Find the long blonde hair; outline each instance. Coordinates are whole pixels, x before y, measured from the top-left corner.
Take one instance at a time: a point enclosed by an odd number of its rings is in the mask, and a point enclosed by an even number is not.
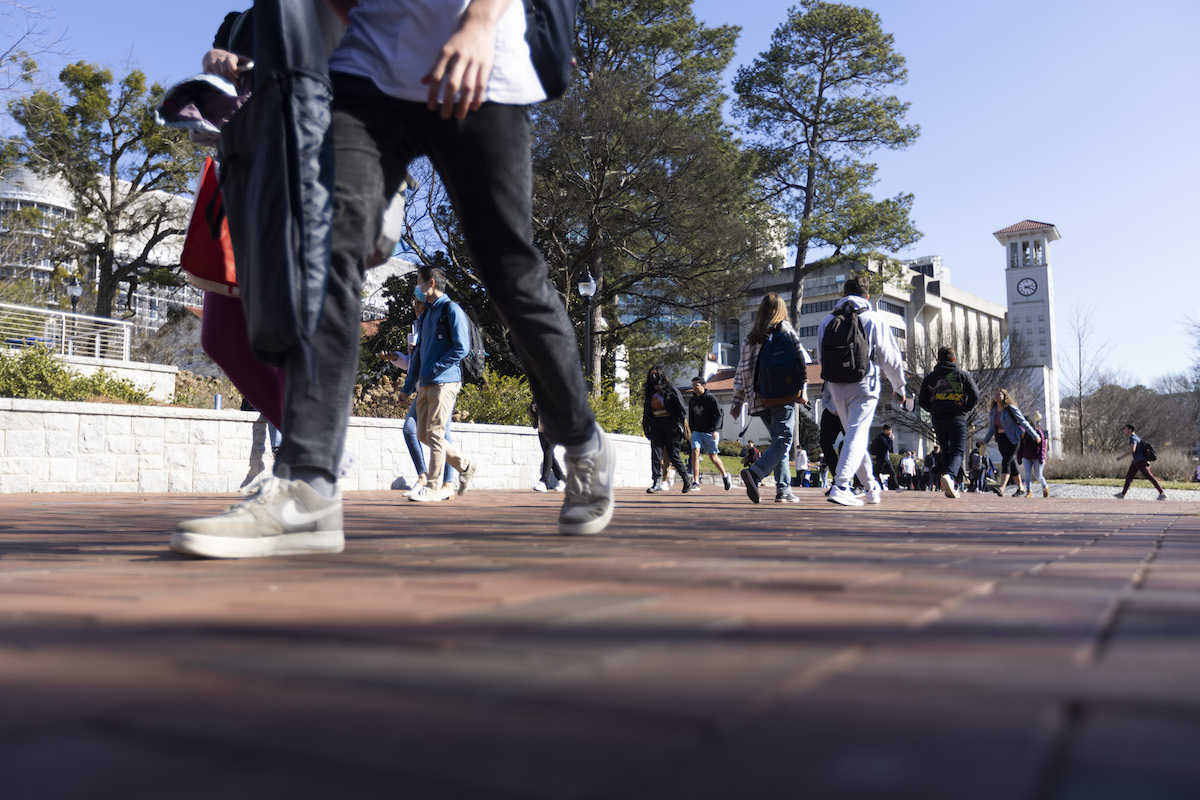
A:
[[[788,310],[783,300],[777,293],[769,292],[763,299],[747,340],[752,344],[762,344],[766,339],[771,329],[780,322],[788,319]]]
[[[1005,388],[1001,387],[994,390],[1002,395],[1001,407],[1006,408],[1013,405],[1009,391]],[[997,406],[997,402],[993,399],[992,406],[993,410]]]

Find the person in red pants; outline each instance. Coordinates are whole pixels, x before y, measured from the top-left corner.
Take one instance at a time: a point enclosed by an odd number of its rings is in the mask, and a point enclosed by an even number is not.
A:
[[[1117,456],[1117,461],[1130,456],[1132,461],[1127,472],[1123,489],[1113,495],[1119,499],[1124,499],[1135,476],[1140,472],[1146,477],[1159,492],[1158,500],[1163,501],[1167,499],[1166,493],[1150,469],[1144,446],[1141,439],[1135,434],[1135,427],[1131,424],[1125,425],[1125,431],[1129,438],[1129,450],[1125,453]]]

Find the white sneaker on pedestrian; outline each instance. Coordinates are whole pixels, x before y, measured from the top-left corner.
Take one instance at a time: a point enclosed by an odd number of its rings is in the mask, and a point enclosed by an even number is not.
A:
[[[549,491],[545,482],[541,480],[537,480],[532,486],[532,489],[535,491],[544,493]]]
[[[440,502],[449,499],[454,493],[453,487],[449,484],[445,484],[441,489],[435,490],[427,485],[421,487],[409,496],[409,500],[415,502]]]
[[[334,497],[326,498],[305,482],[281,478],[271,474],[259,482],[255,491],[243,501],[215,517],[187,520],[179,523],[169,543],[170,549],[177,553],[212,558],[237,558],[328,553],[340,553],[344,548],[342,501],[340,489],[335,489]]]
[[[1168,499],[1166,494],[1167,493],[1163,492],[1158,495],[1157,500],[1161,501],[1165,501]]]
[[[553,490],[560,493],[565,492],[566,482],[565,478],[558,481]]]
[[[865,504],[872,504],[874,505],[881,504],[883,487],[877,482],[873,481],[870,488],[867,489],[863,498]]]
[[[958,498],[960,494],[956,487],[952,476],[948,474],[944,474],[941,478],[941,486],[946,497],[953,498]]]
[[[794,494],[789,492],[789,493],[778,495],[774,498],[776,503],[799,503],[800,499]]]
[[[457,489],[457,495],[461,496],[467,492],[470,487],[471,482],[477,473],[478,464],[478,460],[473,460],[466,466],[468,467],[459,474],[459,481]]]
[[[568,452],[566,457],[567,471],[567,485],[558,523],[560,535],[588,535],[600,533],[611,522],[614,506],[614,480],[616,455],[608,435],[597,426],[595,430],[600,445],[593,451],[573,458]]]
[[[864,501],[857,497],[852,490],[839,488],[835,485],[830,490],[826,498],[830,502],[849,507],[862,506]]]

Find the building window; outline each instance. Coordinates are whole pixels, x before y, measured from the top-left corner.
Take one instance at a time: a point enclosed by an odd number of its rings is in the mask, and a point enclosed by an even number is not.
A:
[[[881,299],[878,304],[880,310],[889,312],[903,317],[905,314],[905,308],[897,304],[886,301]]]
[[[832,310],[836,302],[835,300],[829,300],[810,303],[801,304],[800,313],[803,314],[823,312],[827,312]]]
[[[904,341],[906,336],[906,332],[904,329],[893,327],[891,327],[894,337],[899,341]]]
[[[818,331],[818,326],[806,326],[798,329],[796,334],[800,337],[805,337],[816,336]]]
[[[1019,267],[1019,260],[1018,245],[1015,241],[1010,244],[1010,267]]]

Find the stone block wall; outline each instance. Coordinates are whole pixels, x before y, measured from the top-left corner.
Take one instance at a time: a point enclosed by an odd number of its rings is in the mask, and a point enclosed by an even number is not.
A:
[[[232,493],[271,463],[265,425],[257,414],[234,411],[29,400],[0,398],[0,493],[45,492],[161,492]],[[487,489],[528,489],[540,474],[541,454],[535,429],[529,427],[457,424],[451,427],[459,450],[482,464],[474,485]],[[341,480],[344,490],[381,490],[398,487],[400,478],[410,484],[416,474],[402,436],[402,420],[352,418],[347,434],[348,472]],[[618,453],[617,486],[649,485],[649,444],[643,437],[613,436]]]

